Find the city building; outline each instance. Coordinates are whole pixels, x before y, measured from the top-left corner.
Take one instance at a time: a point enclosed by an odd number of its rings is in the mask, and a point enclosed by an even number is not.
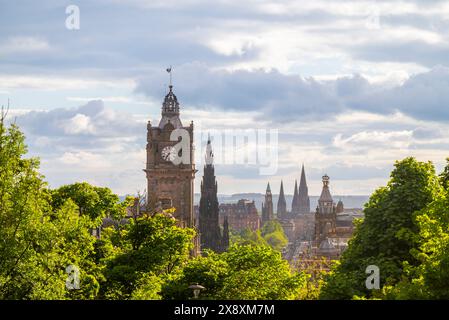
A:
[[[229,228],[236,231],[240,231],[246,228],[248,228],[253,231],[257,230],[261,227],[261,223],[259,215],[254,201],[250,201],[246,199],[242,199],[235,203],[222,203],[219,205],[220,221],[222,225],[227,217]]]

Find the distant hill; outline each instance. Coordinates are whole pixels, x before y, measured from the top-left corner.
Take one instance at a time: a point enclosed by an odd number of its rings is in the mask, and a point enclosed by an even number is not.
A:
[[[258,193],[239,193],[237,194],[228,195],[222,194],[218,194],[218,199],[220,203],[234,203],[241,199],[254,200],[257,208],[260,212],[262,203],[264,200],[264,194]],[[334,195],[333,198],[336,203],[341,199],[343,202],[345,208],[363,208],[364,204],[368,201],[369,197],[368,195],[343,195],[345,196]],[[319,196],[310,196],[311,208],[313,212],[316,207]],[[290,210],[293,196],[291,195],[286,195],[287,209]],[[273,199],[274,207],[275,211],[278,199],[278,194],[273,194]],[[196,193],[194,197],[194,204],[197,205],[200,199],[200,194]],[[120,196],[121,201],[125,199],[125,196]]]
[[[228,195],[220,194],[218,195],[218,199],[220,203],[231,203],[236,202],[241,199],[254,200],[259,211],[264,200],[264,194],[258,193],[239,193],[237,194]],[[334,195],[333,198],[336,203],[341,199],[343,202],[345,208],[363,208],[364,204],[368,201],[369,197],[368,195],[359,195],[355,196],[351,195],[343,195],[345,196]],[[319,196],[310,196],[311,209],[314,210],[316,207]],[[286,195],[287,209],[290,210],[291,206],[293,195]],[[273,194],[273,199],[274,207],[275,211],[278,199],[279,194]],[[195,194],[194,204],[198,204],[200,199],[200,194]]]

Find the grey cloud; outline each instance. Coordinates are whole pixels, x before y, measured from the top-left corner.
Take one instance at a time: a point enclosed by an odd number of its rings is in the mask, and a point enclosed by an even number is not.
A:
[[[366,79],[359,75],[341,78],[334,81],[321,82],[292,75],[284,75],[276,71],[239,71],[235,72],[219,71],[212,71],[204,65],[198,63],[181,66],[175,71],[175,91],[181,103],[203,109],[214,107],[226,110],[249,111],[258,111],[261,115],[256,120],[271,121],[278,124],[294,121],[328,119],[335,115],[347,110],[364,111],[387,115],[399,112],[417,119],[440,121],[444,122],[449,121],[449,68],[438,66],[427,72],[413,76],[400,85],[387,87],[369,83]],[[160,100],[164,94],[163,90],[158,84],[162,74],[155,73],[140,80],[136,91]]]
[[[275,70],[269,71],[258,70],[251,72],[242,70],[233,72],[221,71],[212,71],[203,64],[195,63],[178,67],[175,72],[175,91],[181,104],[191,105],[201,109],[207,109],[212,106],[228,110],[247,111],[258,111],[262,113],[265,120],[271,120],[281,122],[301,118],[314,118],[325,115],[334,115],[342,111],[344,107],[335,95],[332,88],[318,82],[311,78],[305,79],[292,75],[284,75]],[[158,85],[161,73],[154,73],[140,80],[135,92],[146,94],[153,97],[161,97],[163,93]]]

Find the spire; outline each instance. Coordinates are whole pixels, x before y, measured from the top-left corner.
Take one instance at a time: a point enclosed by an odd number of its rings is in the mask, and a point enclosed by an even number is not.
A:
[[[304,164],[302,164],[301,176],[300,181],[299,189],[301,189],[301,187],[306,188],[307,188],[306,178],[305,175]]]
[[[332,204],[333,200],[329,189],[329,181],[330,179],[328,175],[326,173],[322,178],[323,186],[321,195],[319,199],[319,202],[323,203],[327,202],[331,202]]]
[[[206,165],[212,165],[213,163],[214,157],[211,144],[210,135],[209,133],[208,135],[208,139],[206,149],[205,161]]]
[[[280,219],[281,218],[287,213],[286,210],[286,202],[285,198],[283,185],[283,181],[281,179],[281,183],[279,195],[277,206],[277,215]]]
[[[284,193],[283,182],[281,179],[280,192],[279,196],[285,199]]]
[[[298,200],[299,212],[297,213],[304,214],[309,214],[310,212],[310,201],[308,193],[308,189],[306,179],[304,165],[303,163],[302,167],[300,181],[298,192]]]
[[[273,208],[272,195],[270,185],[268,181],[265,197],[265,201],[262,204],[262,222],[264,223],[273,219]]]
[[[201,249],[208,248],[218,252],[220,252],[222,245],[222,239],[219,220],[219,206],[217,194],[217,183],[212,162],[213,156],[211,143],[209,138],[206,151],[206,165],[204,165],[204,172],[201,184],[201,195],[199,205],[199,229],[201,245]]]
[[[298,188],[297,181],[295,178],[295,183],[293,197],[292,204],[292,208],[291,213],[295,215],[299,213],[299,203]]]

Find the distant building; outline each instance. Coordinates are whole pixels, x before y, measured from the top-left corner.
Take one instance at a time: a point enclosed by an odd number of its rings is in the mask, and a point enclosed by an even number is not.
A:
[[[223,204],[223,203],[219,205],[220,223],[224,223],[226,217],[227,217],[229,228],[238,231],[248,228],[254,231],[258,230],[260,227],[261,221],[254,201],[250,201],[245,199],[240,199],[237,203]]]
[[[324,175],[322,179],[323,185],[321,195],[318,201],[318,204],[315,215],[315,241],[317,242],[318,246],[329,237],[336,235],[336,207],[331,196],[329,188],[329,176]]]
[[[271,191],[270,184],[268,183],[265,196],[265,201],[262,205],[262,225],[268,221],[269,221],[273,220],[274,216],[273,211],[273,206],[272,195]]]

